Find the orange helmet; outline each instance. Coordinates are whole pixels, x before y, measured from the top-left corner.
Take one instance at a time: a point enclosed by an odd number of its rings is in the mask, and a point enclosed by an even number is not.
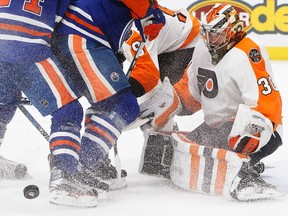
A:
[[[243,21],[240,21],[237,11],[230,5],[225,3],[217,3],[206,13],[203,19],[201,28],[202,32],[202,36],[207,47],[208,47],[209,51],[212,56],[212,64],[213,62],[213,58],[216,58],[216,62],[217,64],[227,52],[230,49],[242,38],[243,28]],[[242,37],[238,37],[240,32]]]

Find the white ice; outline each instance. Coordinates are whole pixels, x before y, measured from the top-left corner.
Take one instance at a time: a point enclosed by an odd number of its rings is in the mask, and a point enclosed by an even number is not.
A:
[[[174,186],[167,180],[161,179],[155,177],[140,175],[138,172],[138,165],[143,143],[143,136],[140,130],[136,129],[125,132],[121,135],[119,142],[119,152],[123,168],[127,169],[128,175],[127,179],[128,183],[128,188],[118,191],[110,192],[107,201],[100,201],[98,207],[91,209],[82,209],[57,206],[53,205],[48,202],[49,193],[48,192],[49,170],[47,156],[49,152],[48,143],[31,124],[19,110],[9,127],[4,141],[0,150],[0,154],[10,159],[17,160],[27,165],[30,173],[33,178],[25,180],[2,180],[0,183],[0,214],[3,216],[37,216],[41,215],[46,216],[78,216],[80,215],[91,216],[121,215],[126,216],[155,216],[159,215],[168,216],[183,216],[187,215],[196,216],[200,215],[202,216],[215,214],[224,216],[227,215],[231,216],[256,215],[262,216],[267,215],[284,215],[288,204],[288,197],[275,200],[270,200],[258,202],[240,203],[235,201],[227,200],[226,198],[194,193],[182,190]],[[274,154],[263,160],[266,165],[273,168],[266,169],[263,175],[267,182],[275,184],[282,192],[288,192],[288,173],[287,126],[288,105],[287,101],[288,69],[288,61],[272,61],[276,83],[281,93],[283,101],[284,133],[284,143]],[[187,130],[196,126],[202,119],[201,112],[193,117],[177,118],[180,129]],[[40,196],[32,201],[23,197],[23,188],[30,184],[35,184],[39,186],[40,190]],[[27,107],[47,131],[49,130],[50,117],[43,118],[33,107]],[[85,107],[86,102],[82,101]]]

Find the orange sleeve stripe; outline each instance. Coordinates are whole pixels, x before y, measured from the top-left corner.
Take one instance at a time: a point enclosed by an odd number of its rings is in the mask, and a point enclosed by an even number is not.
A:
[[[184,106],[193,113],[194,113],[200,110],[201,109],[201,105],[191,94],[189,90],[189,85],[188,80],[187,69],[186,69],[182,77],[178,82],[174,84],[174,88],[181,100]]]
[[[201,24],[199,20],[197,20],[199,19],[195,17],[191,15],[190,14],[191,21],[192,19],[193,26],[188,36],[181,46],[180,49],[184,48],[192,42],[200,33],[200,26]]]
[[[130,76],[131,77],[138,81],[144,89],[146,93],[150,91],[157,85],[160,78],[160,73],[157,67],[151,57],[145,45],[144,44],[143,50],[143,54],[139,56],[133,69]],[[134,56],[135,56],[137,51],[133,49],[133,44],[139,41],[139,45],[142,40],[142,39],[139,33],[135,31],[134,30],[131,36],[125,43],[130,46],[130,51],[133,57]]]
[[[63,145],[67,145],[70,146],[75,149],[79,152],[80,152],[80,146],[74,142],[67,140],[58,140],[56,141],[55,141],[50,144],[50,148],[51,150],[55,147]]]
[[[160,73],[157,67],[151,57],[144,44],[143,51],[144,51],[143,55],[140,55],[137,60],[135,65],[130,76],[136,80],[141,84],[144,89],[146,93],[150,91],[157,85],[160,78]],[[131,38],[131,40],[137,41],[138,37],[134,36],[136,37]],[[134,57],[136,53],[135,51],[131,49]],[[134,43],[129,41],[128,45],[132,45]]]
[[[81,19],[75,15],[71,13],[67,12],[64,14],[69,18],[73,20],[79,24],[84,26],[97,33],[104,35],[104,34],[99,28],[88,23]]]
[[[0,23],[0,29],[6,30],[19,32],[28,34],[34,36],[42,36],[50,38],[52,37],[52,34],[50,33],[45,33],[29,29],[21,26],[13,25],[10,24]]]
[[[63,105],[64,105],[74,100],[74,99],[66,87],[57,73],[53,67],[48,61],[49,60],[45,60],[41,62],[38,63],[44,68],[46,74],[47,74],[60,96],[62,106]]]
[[[275,127],[273,128],[276,128],[278,124],[282,124],[282,100],[279,91],[277,91],[272,88],[272,92],[270,94],[266,95],[262,94],[263,89],[262,85],[259,85],[259,92],[258,105],[254,108],[253,109],[261,113],[275,123]],[[263,77],[267,78],[268,80],[268,72],[266,71],[264,58],[261,56],[262,60],[260,62],[254,63],[249,57],[249,51],[251,50],[251,46],[257,48],[260,52],[260,49],[257,44],[254,43],[251,39],[246,37],[239,47],[237,43],[236,47],[244,51],[249,59],[254,72],[257,79],[258,80]]]
[[[82,46],[83,37],[77,35],[73,35],[73,48],[79,62],[84,72],[91,84],[93,89],[93,91],[96,97],[97,101],[99,101],[111,96],[112,94],[103,83],[96,74],[91,65],[89,60],[86,55],[83,55],[84,53]]]

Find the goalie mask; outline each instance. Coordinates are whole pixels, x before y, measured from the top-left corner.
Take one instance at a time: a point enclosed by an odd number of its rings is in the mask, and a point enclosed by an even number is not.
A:
[[[209,12],[206,13],[202,21],[201,31],[204,42],[209,50],[212,58],[212,64],[216,65],[231,48],[243,38],[246,34],[243,29],[244,25],[243,21],[239,20],[238,13],[231,5],[223,3],[216,3]]]

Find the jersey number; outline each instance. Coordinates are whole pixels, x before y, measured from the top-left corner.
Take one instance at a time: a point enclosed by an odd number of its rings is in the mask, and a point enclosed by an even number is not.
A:
[[[23,6],[23,10],[37,15],[40,16],[42,11],[42,6],[40,6],[40,2],[44,2],[46,0],[24,0]],[[12,0],[0,0],[0,7],[9,7]]]
[[[274,83],[273,82],[272,77],[270,76],[268,76],[268,80],[266,77],[261,77],[257,82],[259,86],[263,86],[263,90],[260,92],[264,95],[267,95],[271,93],[274,88],[275,91],[279,91],[278,90]]]

